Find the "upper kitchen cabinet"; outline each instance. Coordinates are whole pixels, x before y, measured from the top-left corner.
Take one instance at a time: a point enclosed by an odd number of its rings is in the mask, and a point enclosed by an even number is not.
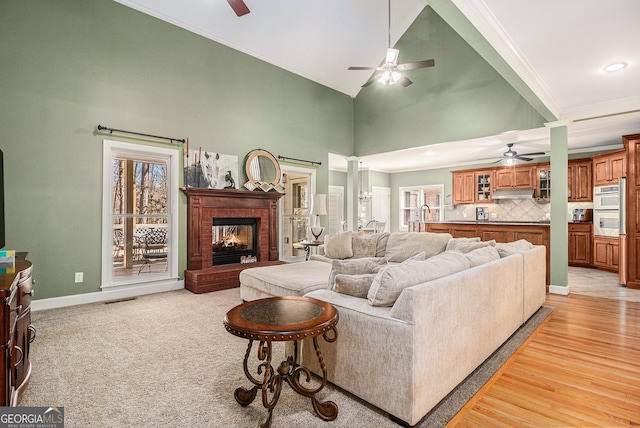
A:
[[[592,166],[593,162],[589,159],[579,159],[575,160],[569,160],[568,169],[569,202],[593,202]]]
[[[535,188],[534,172],[536,168],[529,165],[524,165],[522,166],[510,166],[497,168],[495,175],[495,185],[494,190],[502,189],[525,188]]]
[[[626,149],[621,149],[615,151],[593,156],[593,162],[592,166],[593,170],[593,185],[598,186],[614,184],[617,184],[619,178],[626,176]]]
[[[536,169],[536,178],[537,182],[536,189],[536,199],[539,201],[549,202],[551,195],[551,176],[550,165],[548,162],[543,164],[539,164]]]
[[[492,195],[495,173],[493,170],[480,170],[475,172],[475,202],[491,202],[493,199]]]
[[[471,169],[466,171],[456,171],[452,172],[453,184],[453,204],[470,204],[475,202],[475,195],[474,195],[476,186],[475,182],[476,178],[475,172]]]
[[[495,168],[482,168],[484,169],[452,171],[453,189],[453,204],[466,204],[491,202],[494,188],[495,176]]]

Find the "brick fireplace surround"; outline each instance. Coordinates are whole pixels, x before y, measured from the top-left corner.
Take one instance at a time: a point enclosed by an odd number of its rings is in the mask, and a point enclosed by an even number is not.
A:
[[[188,199],[187,248],[187,270],[185,270],[185,288],[194,293],[202,293],[237,287],[239,286],[239,274],[243,269],[284,263],[278,260],[278,228],[277,203],[282,194],[276,192],[246,191],[231,189],[182,188]],[[237,263],[214,266],[212,259],[212,218],[255,218],[257,222],[257,262],[243,264]]]

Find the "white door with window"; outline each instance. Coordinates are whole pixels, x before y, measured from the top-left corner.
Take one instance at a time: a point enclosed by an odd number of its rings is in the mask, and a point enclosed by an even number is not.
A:
[[[376,220],[376,228],[378,232],[390,232],[390,223],[389,225],[391,206],[391,189],[386,187],[382,187],[372,186],[372,197],[371,201],[372,205],[372,220]]]
[[[345,217],[344,212],[344,186],[337,186],[329,185],[328,212],[328,229],[326,234],[335,234],[343,230],[344,220]]]
[[[303,261],[306,255],[305,248],[300,242],[309,239],[310,215],[312,196],[315,191],[315,169],[306,168],[287,165],[281,165],[283,175],[282,182],[285,189],[285,195],[279,200],[279,232],[280,236],[279,243],[279,249],[280,259],[291,262]]]
[[[178,167],[179,150],[164,148],[104,140],[103,199],[102,289],[177,279],[178,261]]]

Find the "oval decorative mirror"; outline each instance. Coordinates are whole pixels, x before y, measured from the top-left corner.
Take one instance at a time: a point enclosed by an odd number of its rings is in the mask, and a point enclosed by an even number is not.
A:
[[[243,186],[249,190],[254,190],[259,189],[267,192],[273,190],[280,192],[284,190],[280,183],[281,179],[281,169],[278,161],[272,154],[265,150],[261,149],[257,149],[248,153],[244,161],[244,169],[246,177],[248,181]]]

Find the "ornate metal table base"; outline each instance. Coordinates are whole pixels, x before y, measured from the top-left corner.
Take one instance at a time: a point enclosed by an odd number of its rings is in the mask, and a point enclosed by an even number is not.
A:
[[[273,410],[277,403],[280,396],[283,381],[289,384],[294,391],[303,396],[310,398],[316,415],[324,421],[331,421],[337,418],[338,412],[338,406],[333,401],[319,402],[314,395],[323,389],[327,381],[327,370],[318,343],[318,336],[313,336],[312,341],[323,373],[320,385],[314,389],[303,386],[300,381],[301,375],[306,377],[305,383],[311,382],[311,372],[306,368],[298,365],[298,340],[294,341],[294,354],[281,362],[275,372],[272,365],[272,342],[261,340],[258,345],[257,354],[258,359],[263,362],[257,366],[257,375],[265,374],[262,381],[255,378],[248,369],[248,363],[253,343],[250,339],[243,363],[244,372],[248,379],[255,385],[249,389],[238,387],[233,394],[237,402],[244,407],[253,402],[257,395],[258,390],[262,391],[262,404],[268,411],[267,419],[259,427],[264,428],[270,428]],[[325,341],[332,343],[337,339],[337,330],[334,326],[322,334]],[[326,334],[330,331],[334,332],[331,337]]]

